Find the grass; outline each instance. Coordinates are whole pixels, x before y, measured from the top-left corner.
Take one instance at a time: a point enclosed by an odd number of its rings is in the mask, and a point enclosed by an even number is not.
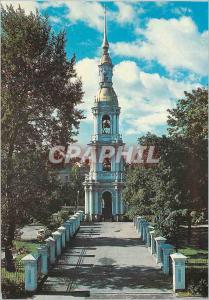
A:
[[[207,268],[208,264],[208,251],[204,249],[198,249],[194,247],[190,246],[191,247],[186,247],[179,249],[179,252],[186,256],[188,258],[187,261],[187,265],[191,267],[200,268]]]
[[[187,263],[190,267],[204,268],[207,267],[208,261],[208,229],[205,227],[193,227],[191,233],[191,241],[188,245],[187,238],[187,229],[185,228],[181,228],[180,237],[180,248],[177,250],[188,258]]]
[[[35,241],[33,242],[31,241],[14,241],[14,245],[17,250],[18,250],[24,247],[27,253],[19,254],[14,258],[17,268],[15,272],[9,272],[4,268],[6,267],[1,267],[1,278],[4,279],[9,279],[10,281],[18,284],[23,282],[24,278],[24,269],[23,264],[22,264],[21,263],[21,259],[30,253],[33,254],[37,253],[37,247],[38,247],[42,244]],[[20,264],[23,265],[21,267]]]
[[[14,259],[17,261],[20,261],[23,257],[30,253],[32,254],[37,252],[37,246],[38,248],[41,244],[42,243],[38,243],[34,241],[35,242],[27,241],[14,241],[14,245],[17,250],[18,250],[24,247],[26,249],[27,253],[16,255],[18,256]]]
[[[177,295],[176,293],[177,297],[181,298],[182,297],[192,297],[193,296],[191,292],[189,291],[181,291],[177,293]]]
[[[12,282],[16,283],[18,284],[23,282],[24,280],[24,268],[18,268],[18,270],[14,272],[9,272],[4,268],[6,267],[2,267],[1,270],[1,277],[2,281],[8,279]]]

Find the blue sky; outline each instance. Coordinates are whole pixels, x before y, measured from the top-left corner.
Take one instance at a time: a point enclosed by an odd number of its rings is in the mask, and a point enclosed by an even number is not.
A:
[[[103,5],[106,3],[108,23],[108,36],[111,56],[114,64],[114,87],[119,99],[121,110],[120,127],[125,143],[136,143],[137,138],[148,131],[158,134],[166,134],[167,109],[174,107],[177,99],[182,97],[184,90],[189,91],[198,86],[207,84],[207,73],[208,69],[207,52],[208,27],[207,23],[208,7],[207,2],[175,2],[171,1],[155,2],[123,1],[112,2],[90,1],[60,1],[5,1],[15,5],[19,3],[28,13],[38,8],[43,15],[47,14],[53,30],[57,32],[64,29],[66,31],[67,43],[66,51],[69,58],[75,53],[77,58],[77,72],[83,79],[84,103],[81,107],[85,111],[86,119],[82,121],[78,141],[83,144],[89,143],[93,128],[91,110],[98,87],[98,70],[97,66],[101,53],[101,46],[103,35]]]

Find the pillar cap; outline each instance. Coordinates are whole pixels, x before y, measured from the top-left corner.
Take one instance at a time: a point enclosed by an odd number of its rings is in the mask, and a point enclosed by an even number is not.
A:
[[[37,247],[38,252],[41,252],[39,253],[44,252],[46,253],[48,250],[46,244],[45,246]]]
[[[26,262],[28,261],[29,262],[35,262],[37,259],[31,254],[29,254],[25,256],[20,260]]]
[[[154,239],[157,241],[166,241],[167,239],[161,236],[157,237]]]
[[[68,224],[72,221],[68,220],[67,221],[66,220],[64,224],[68,223],[66,224]]]
[[[60,236],[62,234],[58,231],[56,231],[51,234],[55,236]]]
[[[178,260],[182,261],[186,261],[187,257],[180,253],[175,253],[170,255],[173,261],[177,261]]]
[[[63,231],[67,230],[66,229],[64,226],[60,226],[58,229],[58,230]]]
[[[55,239],[54,239],[51,237],[50,237],[46,239],[45,238],[45,242],[55,243]]]

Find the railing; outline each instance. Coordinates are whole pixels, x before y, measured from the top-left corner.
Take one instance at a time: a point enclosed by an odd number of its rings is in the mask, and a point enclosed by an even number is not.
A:
[[[122,182],[124,177],[123,174],[124,173],[120,171],[118,172],[101,171],[98,171],[98,172],[87,174],[85,176],[85,181],[100,180],[113,180],[117,181]]]
[[[1,280],[2,282],[7,279],[15,283],[24,283],[24,266],[22,262],[20,261],[16,262],[15,260],[14,263],[14,270],[13,272],[9,271],[7,271],[6,267],[6,263],[4,258],[1,262]]]
[[[117,141],[115,142],[122,140],[122,135],[120,134],[96,134],[91,136],[91,141],[94,142],[98,141],[99,140],[106,140]]]

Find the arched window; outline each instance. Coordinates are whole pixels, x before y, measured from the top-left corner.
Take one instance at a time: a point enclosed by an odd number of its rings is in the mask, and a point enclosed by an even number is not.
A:
[[[111,171],[111,162],[110,158],[104,158],[103,165],[103,171]]]
[[[111,132],[111,128],[110,117],[108,115],[104,115],[102,119],[102,134],[110,134]]]

